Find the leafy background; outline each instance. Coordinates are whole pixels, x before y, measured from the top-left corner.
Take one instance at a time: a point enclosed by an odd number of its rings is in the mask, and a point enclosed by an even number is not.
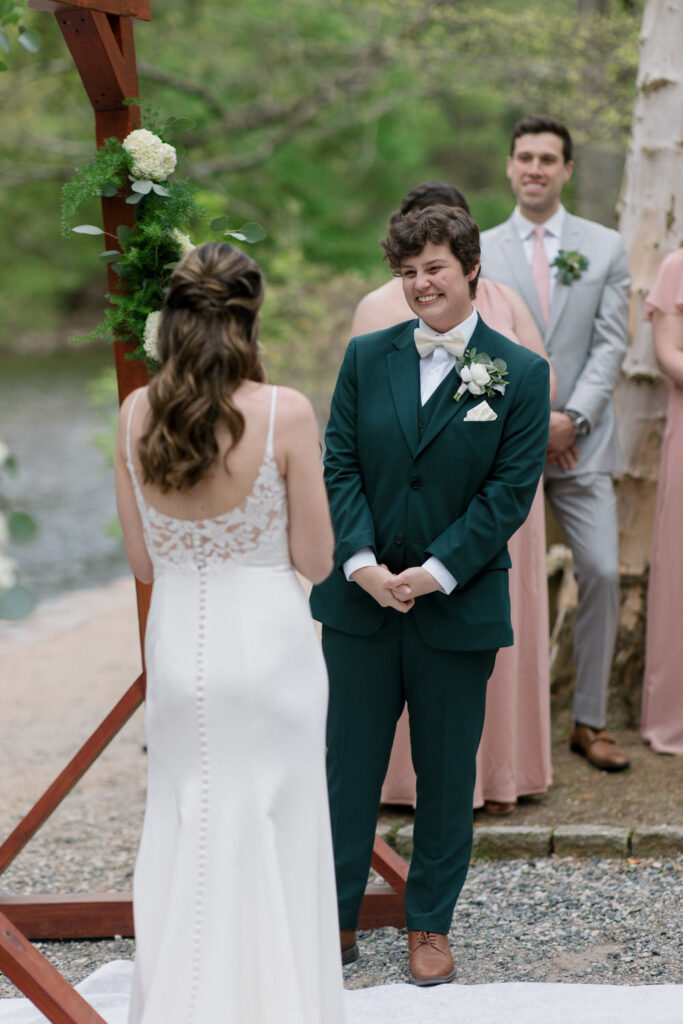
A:
[[[531,111],[550,111],[569,122],[578,143],[577,173],[566,200],[575,211],[613,223],[633,99],[642,3],[611,0],[452,2],[329,0],[253,0],[247,5],[230,0],[152,0],[153,22],[135,26],[141,90],[150,111],[190,118],[195,124],[183,133],[180,172],[198,182],[206,219],[192,230],[195,243],[207,237],[210,218],[226,212],[235,225],[253,219],[265,226],[269,238],[254,248],[270,282],[263,331],[272,376],[295,380],[322,397],[335,373],[354,303],[363,291],[386,278],[377,247],[389,215],[409,188],[430,176],[452,181],[465,192],[482,229],[508,216],[511,206],[504,161],[510,129],[517,118]],[[28,11],[23,22],[43,35],[37,56],[13,47],[0,83],[3,129],[0,139],[0,251],[4,281],[0,296],[0,346],[22,346],[74,322],[87,329],[100,321],[105,287],[99,241],[75,236],[63,243],[59,229],[59,189],[93,150],[93,114],[53,17]],[[99,212],[95,204],[81,219],[98,223]]]

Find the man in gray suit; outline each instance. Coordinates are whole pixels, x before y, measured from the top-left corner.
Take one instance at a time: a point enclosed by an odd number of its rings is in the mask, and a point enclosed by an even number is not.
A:
[[[527,303],[543,336],[559,384],[551,415],[545,478],[546,496],[573,552],[579,594],[574,643],[575,662],[574,725],[569,745],[601,770],[618,771],[628,767],[628,759],[605,730],[607,691],[618,622],[619,596],[617,512],[611,475],[621,467],[612,395],[627,346],[627,319],[630,276],[626,252],[617,231],[569,214],[560,203],[561,190],[572,174],[572,140],[566,127],[554,118],[534,116],[519,121],[513,131],[507,174],[518,205],[505,223],[482,233],[482,275],[513,287]]]

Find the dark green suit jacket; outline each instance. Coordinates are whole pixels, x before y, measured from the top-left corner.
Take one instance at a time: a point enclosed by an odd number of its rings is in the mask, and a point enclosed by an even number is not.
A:
[[[453,397],[460,381],[454,369],[435,396],[433,410],[420,438],[419,359],[413,340],[416,319],[351,340],[336,385],[326,437],[325,476],[336,538],[335,569],[326,581],[312,590],[311,605],[314,617],[334,629],[357,635],[370,635],[394,612],[379,606],[361,587],[345,578],[341,565],[360,549],[369,545],[393,573],[423,563],[431,554],[440,560],[459,583],[450,596],[439,592],[419,597],[410,613],[423,640],[432,647],[450,650],[479,650],[511,645],[507,541],[528,515],[545,459],[549,417],[549,373],[546,361],[488,328],[480,318],[468,346],[506,360],[509,382],[504,395],[487,398],[466,394],[456,403]],[[465,422],[467,412],[485,399],[498,417],[491,422]]]

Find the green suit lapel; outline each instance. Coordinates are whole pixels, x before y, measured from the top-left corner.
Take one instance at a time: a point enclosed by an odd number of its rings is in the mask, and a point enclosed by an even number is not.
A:
[[[419,400],[419,357],[414,344],[414,330],[417,325],[417,320],[409,322],[393,341],[394,349],[386,356],[391,390],[397,417],[411,453],[415,454],[419,441],[419,434],[417,418],[417,404]]]
[[[463,417],[471,399],[476,398],[480,400],[479,396],[474,396],[468,391],[464,393],[458,402],[453,398],[461,382],[456,372],[448,377],[449,385],[445,380],[438,397],[437,402],[416,453],[422,452],[448,424],[455,417]],[[468,344],[467,348],[476,348],[479,352],[487,331],[480,316],[474,331]]]

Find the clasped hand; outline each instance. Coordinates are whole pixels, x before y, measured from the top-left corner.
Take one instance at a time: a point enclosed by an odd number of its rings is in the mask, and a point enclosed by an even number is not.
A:
[[[439,585],[433,576],[427,570],[420,567],[411,567],[398,574],[393,574],[385,565],[366,566],[356,570],[350,577],[383,607],[390,607],[402,613],[406,613],[414,606],[416,598],[440,589]]]
[[[573,420],[563,412],[553,411],[550,416],[549,433],[549,439],[547,449],[547,457],[551,464],[566,470],[574,469],[579,458],[579,453],[576,443],[576,430]]]

